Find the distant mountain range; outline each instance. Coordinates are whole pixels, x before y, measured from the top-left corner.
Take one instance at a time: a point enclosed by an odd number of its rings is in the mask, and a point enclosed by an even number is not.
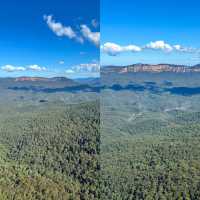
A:
[[[44,82],[62,82],[69,83],[73,83],[75,82],[71,79],[64,77],[54,77],[50,78],[40,77],[18,77],[14,79],[16,82],[24,82],[22,81],[29,82],[35,82],[39,81]]]
[[[196,72],[200,72],[200,64],[192,66],[181,65],[167,64],[154,64],[156,65],[148,64],[132,64],[134,65],[122,66],[105,66],[101,68],[101,73],[127,73],[148,72],[156,73],[167,72],[181,73]]]
[[[39,77],[22,77],[12,78],[8,77],[10,78],[0,78],[0,88],[7,88],[15,86],[16,87],[25,87],[23,86],[30,87],[28,86],[35,87],[41,87],[45,88],[49,87],[54,88],[59,88],[73,86],[77,85],[77,82],[73,80],[63,77],[55,77],[51,78]]]
[[[100,80],[99,78],[95,78],[81,79],[74,80],[64,77],[54,77],[50,78],[42,77],[29,77],[25,76],[27,77],[23,77],[11,78],[12,77],[6,78],[0,78],[0,91],[10,90],[11,91],[22,91],[43,92],[48,93],[61,92],[98,92],[100,89]]]

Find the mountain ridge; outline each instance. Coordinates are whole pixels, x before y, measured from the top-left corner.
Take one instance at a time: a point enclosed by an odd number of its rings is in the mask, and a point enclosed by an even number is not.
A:
[[[74,86],[79,84],[75,81],[75,80],[64,77],[53,77],[49,78],[45,77],[36,77],[26,76],[22,76],[20,77],[0,77],[0,88],[7,88],[15,86],[18,87],[41,87],[48,88],[46,87],[56,88],[69,87]]]
[[[121,74],[125,73],[129,73],[146,72],[159,73],[166,72],[181,73],[196,72],[200,73],[200,64],[195,65],[191,66],[184,65],[166,64],[162,64],[135,64],[124,66],[115,66],[111,65],[102,67],[101,70],[102,73],[121,73]]]

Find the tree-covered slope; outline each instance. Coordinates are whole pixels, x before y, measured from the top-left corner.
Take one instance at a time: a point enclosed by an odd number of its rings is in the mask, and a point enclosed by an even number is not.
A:
[[[0,172],[0,199],[52,199],[98,199],[99,194],[98,191],[99,163],[98,161],[100,144],[99,121],[99,104],[96,100],[95,102],[86,103],[71,105],[59,105],[59,104],[41,109],[36,108],[27,112],[17,112],[15,110],[11,113],[1,117],[0,132],[1,137],[0,142],[0,155],[1,159]]]
[[[200,86],[200,75],[176,74],[176,75],[167,73],[155,74],[146,73],[142,74],[115,74],[102,77],[103,83],[106,87],[101,93],[101,187],[102,191],[101,195],[101,199],[126,200],[132,199],[141,200],[196,200],[200,199],[199,187],[200,185],[200,127],[199,123],[200,101],[200,94],[192,91]],[[187,89],[186,93],[183,88]]]

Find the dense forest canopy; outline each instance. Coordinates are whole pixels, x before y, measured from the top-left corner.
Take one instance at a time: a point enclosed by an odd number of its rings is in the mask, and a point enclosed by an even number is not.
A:
[[[167,74],[127,73],[129,74],[112,74],[102,76],[101,85],[95,80],[93,85],[88,85],[89,90],[72,91],[59,89],[49,91],[37,89],[38,85],[25,91],[21,86],[17,89],[13,87],[3,87],[0,102],[0,199],[4,200],[16,199],[23,200],[27,199],[78,200],[102,199],[125,200],[132,199],[145,200],[176,199],[195,200],[199,199],[200,175],[200,95],[198,91],[200,84],[197,73],[191,77],[186,74],[177,75]],[[101,93],[90,89],[95,87],[101,88]],[[58,86],[62,88],[63,84]]]
[[[69,93],[71,92],[57,92],[53,94],[48,94],[44,92],[39,92],[19,90],[18,91],[2,88],[3,95],[0,100],[0,182],[0,199],[5,200],[9,200],[14,199],[19,200],[36,199],[40,200],[45,199],[59,200],[76,199],[99,199],[99,188],[98,190],[100,167],[99,159],[100,151],[100,113],[98,95],[97,93],[87,92]]]
[[[102,75],[102,82],[106,87],[101,92],[101,178],[102,194],[100,199],[114,199],[159,200],[169,200],[173,199],[194,200],[200,199],[200,194],[199,190],[200,184],[200,124],[200,94],[196,88],[200,88],[200,75],[196,74],[150,73],[134,73],[120,74],[115,73]]]

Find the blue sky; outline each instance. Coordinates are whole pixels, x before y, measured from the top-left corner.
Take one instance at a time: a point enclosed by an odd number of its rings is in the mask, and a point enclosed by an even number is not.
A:
[[[196,0],[170,0],[166,1],[156,0],[133,0],[120,1],[106,0],[101,0],[101,64],[104,65],[112,64],[117,65],[123,65],[135,63],[163,63],[186,64],[192,65],[195,64],[200,63],[200,56],[199,52],[200,46],[200,16],[199,11],[200,5],[200,1]]]
[[[100,28],[99,23],[100,16],[99,9],[100,9],[99,0],[75,0],[71,1],[61,0],[53,1],[41,0],[33,0],[29,1],[25,0],[8,0],[1,2],[0,13],[0,22],[1,26],[0,37],[0,76],[66,76],[74,78],[79,77],[94,76],[98,76],[99,60],[99,32]]]
[[[101,27],[101,64],[104,65],[112,64],[117,65],[123,65],[135,63],[163,63],[186,64],[191,65],[200,63],[200,17],[199,12],[200,2],[197,0],[178,0],[174,1],[146,0],[125,0],[127,1],[101,0],[101,5],[99,0],[75,0],[71,1],[61,0],[54,1],[40,0],[9,0],[1,2],[0,19],[1,26],[0,37],[0,76],[46,76],[50,77],[55,76],[66,76],[72,78],[94,76],[99,76],[99,61],[100,25]]]

